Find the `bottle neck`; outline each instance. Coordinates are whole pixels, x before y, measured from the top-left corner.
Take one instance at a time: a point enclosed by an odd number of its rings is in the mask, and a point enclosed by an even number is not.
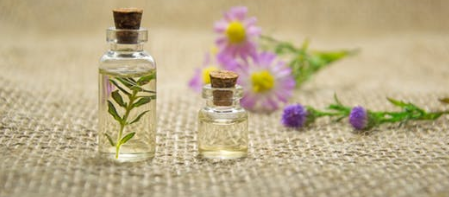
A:
[[[226,100],[217,100],[213,98],[210,98],[206,99],[206,107],[210,108],[219,109],[226,109],[237,108],[241,108],[240,103],[240,98],[235,98],[234,96],[234,98]]]
[[[128,52],[143,51],[143,43],[133,44],[121,44],[113,42],[114,43],[110,43],[110,49],[111,51],[124,52]]]
[[[240,85],[235,85],[235,87],[227,88],[215,88],[211,87],[211,84],[203,85],[202,96],[206,101],[206,107],[208,108],[212,108],[218,110],[236,109],[236,108],[240,109],[241,108],[240,103],[240,99],[242,98],[243,94],[243,89]]]
[[[143,28],[137,29],[139,30],[127,29],[117,29],[113,27],[111,27],[106,30],[106,39],[107,41],[110,45],[110,49],[111,51],[120,52],[134,52],[143,51],[143,44],[147,42],[148,38],[147,40],[148,35],[147,30]]]

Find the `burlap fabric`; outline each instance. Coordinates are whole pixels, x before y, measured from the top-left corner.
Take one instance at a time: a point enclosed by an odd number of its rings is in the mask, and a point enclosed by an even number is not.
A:
[[[213,43],[214,36],[210,30],[212,22],[219,17],[221,11],[238,2],[222,1],[211,2],[195,1],[133,2],[145,10],[143,26],[150,26],[150,41],[147,47],[158,61],[158,127],[156,156],[152,161],[118,164],[100,160],[96,158],[97,65],[98,59],[106,49],[104,29],[112,24],[110,8],[123,6],[124,2],[96,2],[4,1],[0,2],[0,196],[273,196],[449,196],[449,149],[448,116],[433,122],[419,122],[400,127],[396,125],[386,125],[367,133],[355,133],[345,122],[333,123],[325,118],[316,124],[298,131],[284,128],[279,123],[281,111],[270,114],[250,114],[250,145],[248,158],[228,161],[210,161],[197,158],[196,114],[202,102],[199,96],[188,89],[186,84],[195,66],[201,65],[203,54]],[[312,48],[336,49],[346,47],[363,49],[359,55],[339,62],[319,74],[302,89],[296,92],[292,101],[323,108],[330,103],[335,91],[347,105],[363,105],[376,110],[395,109],[385,101],[386,96],[412,101],[430,110],[448,109],[436,99],[448,95],[449,59],[448,15],[448,1],[364,1],[293,1],[243,2],[260,21],[267,33],[299,43],[306,37],[312,38]]]

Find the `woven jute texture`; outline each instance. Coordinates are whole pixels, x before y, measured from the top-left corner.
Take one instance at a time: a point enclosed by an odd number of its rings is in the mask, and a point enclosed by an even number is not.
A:
[[[40,197],[49,196],[89,197],[94,196],[304,196],[449,196],[449,116],[433,122],[416,122],[400,127],[396,124],[384,125],[369,132],[356,132],[344,121],[337,124],[326,118],[309,127],[298,130],[285,129],[280,123],[281,110],[270,114],[249,114],[249,154],[247,158],[235,160],[205,160],[198,157],[197,144],[197,112],[203,103],[199,95],[189,90],[186,84],[195,67],[201,65],[203,54],[213,43],[214,35],[210,30],[212,21],[221,16],[219,12],[238,2],[219,1],[208,4],[201,1],[155,3],[135,2],[146,10],[143,20],[153,21],[155,25],[150,31],[150,41],[146,47],[155,57],[158,63],[158,116],[157,151],[154,160],[136,163],[113,163],[97,158],[97,95],[98,59],[106,49],[104,29],[112,24],[110,9],[125,4],[116,2],[84,4],[80,1],[61,2],[39,1],[26,3],[19,1],[1,1],[0,43],[0,196]],[[429,110],[448,110],[449,107],[438,102],[437,98],[448,97],[449,59],[449,26],[438,19],[447,18],[447,4],[442,1],[412,1],[406,5],[387,1],[346,1],[268,1],[263,4],[244,2],[258,16],[266,31],[278,37],[300,44],[306,36],[312,39],[311,48],[325,49],[360,48],[359,54],[334,64],[320,73],[294,95],[291,101],[322,108],[331,102],[335,91],[346,105],[362,105],[374,110],[395,110],[386,100],[386,96],[413,102]],[[92,21],[95,12],[99,13],[97,23]],[[85,6],[78,12],[72,9],[77,6]],[[296,13],[290,4],[296,6],[300,12]],[[350,23],[341,23],[339,19],[347,19]]]

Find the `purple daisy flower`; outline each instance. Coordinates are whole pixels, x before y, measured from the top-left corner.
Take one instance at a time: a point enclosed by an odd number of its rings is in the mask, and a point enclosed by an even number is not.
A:
[[[219,62],[214,61],[215,57],[214,59],[211,53],[206,53],[205,56],[203,64],[200,68],[196,68],[193,76],[188,83],[190,88],[196,92],[201,92],[203,86],[210,83],[210,79],[209,74],[212,71],[216,70],[220,70],[222,66]]]
[[[246,18],[247,8],[242,6],[243,7],[235,7],[231,8],[228,12],[224,13],[223,19],[222,19],[215,23],[214,30],[221,35],[216,40],[217,47],[218,45],[220,51],[218,56],[227,56],[236,57],[238,56],[244,58],[254,55],[257,51],[256,49],[257,47],[256,40],[259,36],[261,31],[259,27],[255,26],[257,19],[254,17]]]
[[[280,103],[286,103],[293,94],[293,92],[295,85],[295,81],[292,75],[291,69],[283,62],[278,60],[276,54],[266,52],[255,55],[254,59],[250,59],[247,61],[242,61],[238,62],[239,66],[238,74],[240,75],[238,82],[244,89],[244,94],[241,100],[241,103],[243,107],[251,111],[262,112],[271,112],[278,109]]]
[[[308,113],[305,107],[300,104],[295,104],[291,105],[285,106],[282,116],[281,122],[284,126],[294,128],[298,128],[303,127],[307,119]]]
[[[349,116],[349,122],[355,129],[360,130],[366,129],[366,128],[368,124],[368,114],[366,110],[362,107],[361,106],[357,106],[353,108],[352,109]]]

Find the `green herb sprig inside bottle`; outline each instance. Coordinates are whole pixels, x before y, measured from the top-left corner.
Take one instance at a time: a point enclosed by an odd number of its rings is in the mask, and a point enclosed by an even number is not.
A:
[[[140,27],[143,10],[134,8],[123,8],[113,10],[115,26],[107,29],[107,41],[110,45],[110,49],[101,57],[99,69],[99,117],[98,140],[100,156],[119,161],[139,161],[148,159],[154,157],[155,151],[156,121],[156,64],[152,56],[147,52],[143,50],[143,45],[147,40],[147,30]]]

